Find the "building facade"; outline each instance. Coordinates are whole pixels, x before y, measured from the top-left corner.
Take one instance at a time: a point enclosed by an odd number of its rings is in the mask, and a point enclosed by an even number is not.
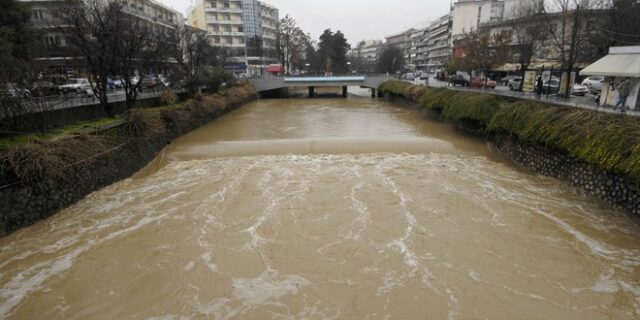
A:
[[[39,57],[41,61],[47,61],[47,67],[63,70],[63,69],[69,69],[63,72],[71,73],[76,73],[78,69],[83,69],[83,60],[76,57],[67,57],[69,53],[67,49],[68,45],[63,31],[65,23],[61,16],[61,12],[68,3],[66,0],[17,0],[25,4],[31,12],[31,23],[43,32],[43,40],[47,49],[43,57]],[[151,24],[165,29],[169,31],[175,30],[180,26],[184,25],[184,18],[181,13],[158,2],[153,0],[122,0],[117,2],[122,5],[122,11],[133,16],[144,20]],[[78,0],[77,5],[83,5],[83,0]],[[109,0],[101,0],[107,4]]]
[[[411,36],[414,29],[409,29],[399,33],[395,34],[385,37],[386,41],[385,46],[394,46],[400,49],[403,53],[405,64],[405,68],[410,63],[411,41]]]
[[[423,27],[421,28],[417,28],[412,31],[410,36],[408,68],[410,70],[421,71],[426,70],[427,46],[427,37],[428,27]]]
[[[278,32],[279,12],[277,8],[256,0],[198,0],[187,12],[187,24],[207,31],[212,46],[223,49],[228,57],[225,67],[237,73],[261,74],[268,64],[277,63],[276,50],[276,37]]]
[[[451,60],[453,51],[452,46],[452,14],[446,14],[430,24],[426,33],[426,66],[428,72],[435,72],[444,68],[446,63]]]
[[[452,38],[454,41],[463,37],[467,33],[477,31],[482,24],[489,23],[496,23],[502,21],[506,18],[519,6],[525,1],[532,1],[530,0],[460,0],[454,3],[452,14]]]

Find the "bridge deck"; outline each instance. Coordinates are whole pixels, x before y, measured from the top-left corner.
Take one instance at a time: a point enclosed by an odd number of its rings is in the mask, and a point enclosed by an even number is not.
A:
[[[387,78],[387,76],[381,75],[369,75],[365,76],[349,76],[327,77],[267,77],[250,80],[258,92],[278,89],[282,88],[307,86],[310,87],[337,86],[359,86],[377,89]]]
[[[347,82],[364,82],[367,78],[363,76],[355,76],[353,77],[285,77],[284,80],[285,83],[312,83],[310,82],[319,83],[324,83]]]

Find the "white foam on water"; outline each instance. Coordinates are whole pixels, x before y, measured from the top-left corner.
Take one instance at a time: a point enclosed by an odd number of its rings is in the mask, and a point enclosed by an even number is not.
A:
[[[237,278],[232,280],[233,296],[247,306],[270,304],[277,304],[279,299],[287,295],[297,295],[300,289],[312,283],[302,277],[296,275],[280,276],[278,271],[267,269],[258,278]]]
[[[157,205],[174,199],[185,193],[180,192],[146,205],[145,215],[133,225],[110,233],[105,236],[96,238],[83,240],[81,237],[87,237],[87,235],[104,229],[110,224],[106,223],[98,223],[93,226],[92,232],[87,231],[88,234],[81,234],[76,233],[68,238],[59,240],[52,245],[43,247],[44,253],[58,252],[53,249],[68,251],[57,258],[36,264],[20,272],[12,278],[0,288],[0,318],[7,316],[29,293],[39,288],[47,280],[66,271],[71,268],[75,260],[82,254],[100,244],[122,237],[139,230],[152,223],[162,220],[172,213],[169,211],[158,215],[152,210],[153,204]],[[128,221],[134,219],[134,215],[128,218],[126,214],[109,220],[112,224],[120,224],[123,220]],[[70,245],[77,245],[77,247],[69,251]]]
[[[218,266],[214,263],[212,261],[212,253],[210,252],[205,252],[200,256],[204,263],[212,272],[216,273],[219,271]]]
[[[615,272],[611,267],[605,274],[601,274],[597,282],[590,289],[597,292],[610,293],[614,293],[619,292],[620,288],[617,282],[611,278],[614,276]]]

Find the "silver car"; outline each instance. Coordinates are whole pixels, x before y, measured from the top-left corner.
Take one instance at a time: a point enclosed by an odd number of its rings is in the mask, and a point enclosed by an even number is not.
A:
[[[603,85],[604,81],[604,77],[602,76],[589,76],[582,81],[582,85],[586,86],[589,90],[590,92],[594,93],[601,92],[602,90]]]

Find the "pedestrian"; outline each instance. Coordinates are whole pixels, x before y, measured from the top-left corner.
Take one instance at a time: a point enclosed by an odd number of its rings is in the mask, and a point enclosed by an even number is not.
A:
[[[630,78],[625,78],[618,86],[618,96],[619,96],[617,104],[616,104],[612,110],[617,111],[618,106],[621,106],[620,110],[622,113],[626,112],[626,107],[627,97],[629,96],[630,90]]]
[[[539,76],[536,81],[536,90],[537,94],[541,95],[543,92],[543,82],[542,77]]]

